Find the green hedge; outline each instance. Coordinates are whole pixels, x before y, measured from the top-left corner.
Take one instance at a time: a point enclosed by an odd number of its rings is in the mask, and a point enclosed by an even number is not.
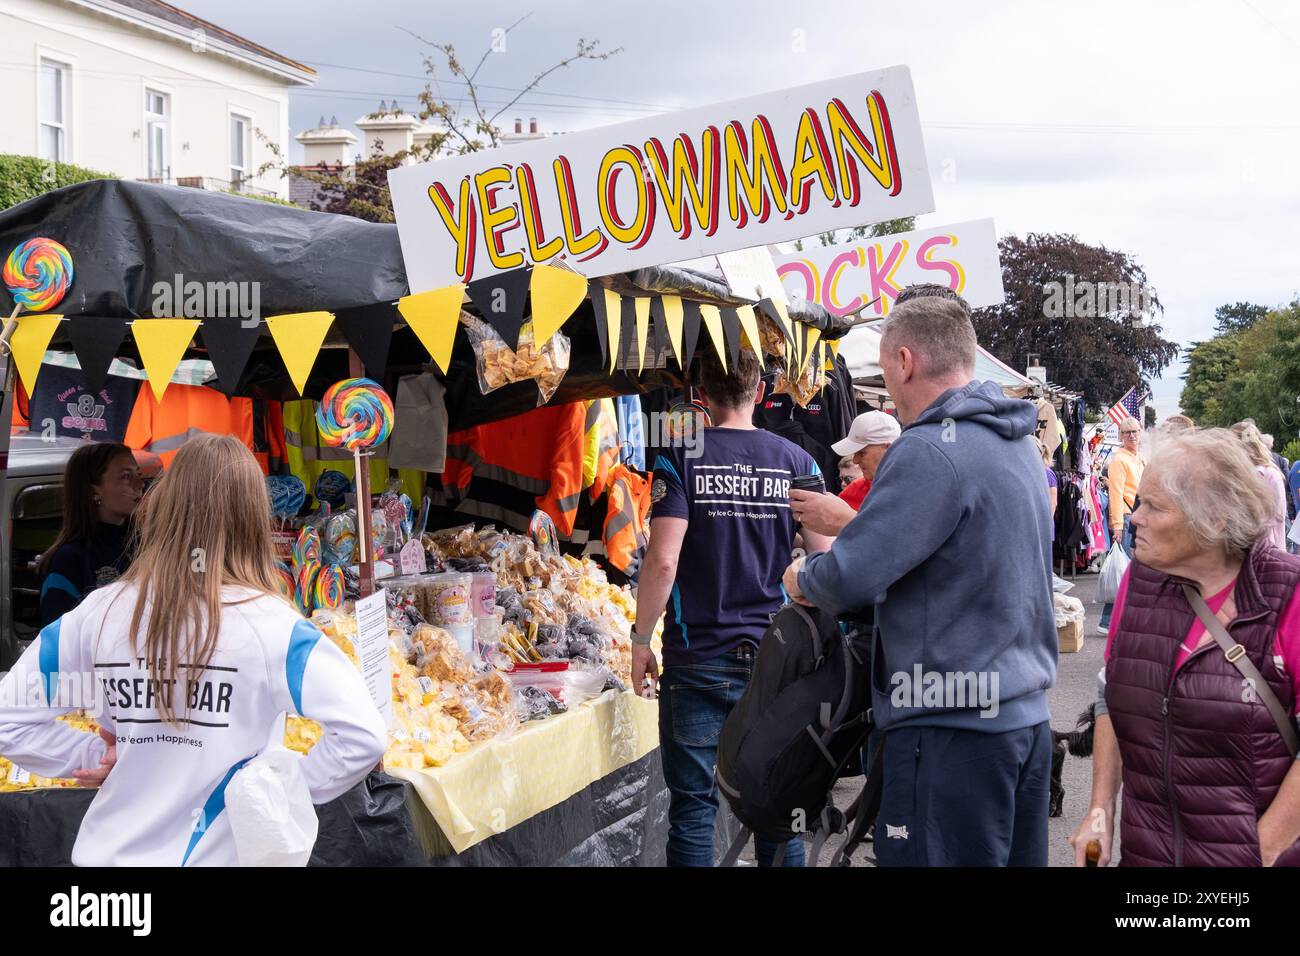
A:
[[[1300,440],[1293,440],[1284,446],[1280,453],[1284,458],[1293,463],[1300,458]]]
[[[97,179],[118,178],[110,174],[96,171],[65,163],[50,163],[37,157],[0,154],[0,209],[4,209],[58,188]]]

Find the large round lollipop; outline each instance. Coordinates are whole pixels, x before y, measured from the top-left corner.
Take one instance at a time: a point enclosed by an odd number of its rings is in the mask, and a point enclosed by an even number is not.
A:
[[[74,272],[72,259],[67,249],[55,240],[43,237],[28,239],[13,249],[5,263],[0,277],[17,305],[30,312],[42,312],[50,310],[60,303],[72,284]]]
[[[320,439],[327,445],[351,449],[354,457],[358,516],[358,544],[362,566],[362,595],[367,596],[373,591],[373,579],[370,575],[371,546],[370,509],[368,472],[363,472],[362,451],[379,446],[388,439],[394,425],[394,411],[391,399],[378,382],[367,378],[350,378],[337,382],[326,391],[316,411],[316,421]]]
[[[387,440],[393,428],[394,412],[392,401],[379,383],[367,378],[350,378],[336,383],[326,391],[316,411],[316,421],[321,440],[327,445],[345,447],[351,450],[374,448]]]

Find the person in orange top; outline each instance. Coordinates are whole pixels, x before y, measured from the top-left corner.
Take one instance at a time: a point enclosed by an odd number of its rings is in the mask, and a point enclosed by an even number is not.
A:
[[[228,399],[220,392],[212,388],[173,383],[168,386],[161,403],[155,399],[151,388],[141,388],[127,428],[124,441],[129,447],[159,454],[165,468],[169,467],[177,452],[190,438],[202,433],[233,435],[253,451],[254,446],[253,401],[247,398]]]
[[[1107,462],[1107,477],[1109,501],[1108,521],[1112,542],[1119,542],[1124,551],[1131,555],[1132,546],[1128,540],[1128,517],[1135,509],[1137,501],[1137,492],[1147,461],[1139,452],[1142,425],[1135,418],[1127,418],[1118,426],[1122,447],[1111,454]],[[1113,607],[1112,603],[1105,603],[1097,633],[1108,633]]]

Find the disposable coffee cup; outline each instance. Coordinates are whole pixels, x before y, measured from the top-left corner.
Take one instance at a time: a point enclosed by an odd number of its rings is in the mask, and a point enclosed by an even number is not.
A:
[[[825,489],[823,478],[819,475],[802,475],[792,478],[789,486],[791,491],[798,490],[824,493]]]

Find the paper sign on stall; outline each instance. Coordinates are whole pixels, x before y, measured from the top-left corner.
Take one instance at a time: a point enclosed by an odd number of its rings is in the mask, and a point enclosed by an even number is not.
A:
[[[897,66],[742,99],[390,170],[388,176],[407,278],[412,294],[562,259],[588,279],[932,211],[934,206],[911,75],[907,67]]]
[[[1000,305],[1004,300],[1001,268],[993,219],[985,219],[872,238],[867,238],[776,256],[777,270],[791,298],[816,302],[835,315],[847,315],[869,303],[863,315],[886,316],[902,289],[915,283],[936,283],[955,290],[973,308]]]
[[[387,605],[386,590],[380,589],[371,595],[357,600],[355,604],[358,650],[362,675],[373,701],[381,712],[388,726],[392,726],[394,719],[392,704],[392,671],[389,655],[389,641],[387,623]]]
[[[1293,522],[1288,535],[1288,540],[1292,543],[1300,547],[1300,519]]]
[[[413,538],[402,547],[399,553],[399,566],[401,575],[421,574],[427,572],[427,564],[424,550],[419,538]]]
[[[718,263],[731,291],[735,294],[756,302],[769,297],[775,300],[786,301],[786,295],[772,255],[766,246],[752,248],[723,253],[717,256]]]

